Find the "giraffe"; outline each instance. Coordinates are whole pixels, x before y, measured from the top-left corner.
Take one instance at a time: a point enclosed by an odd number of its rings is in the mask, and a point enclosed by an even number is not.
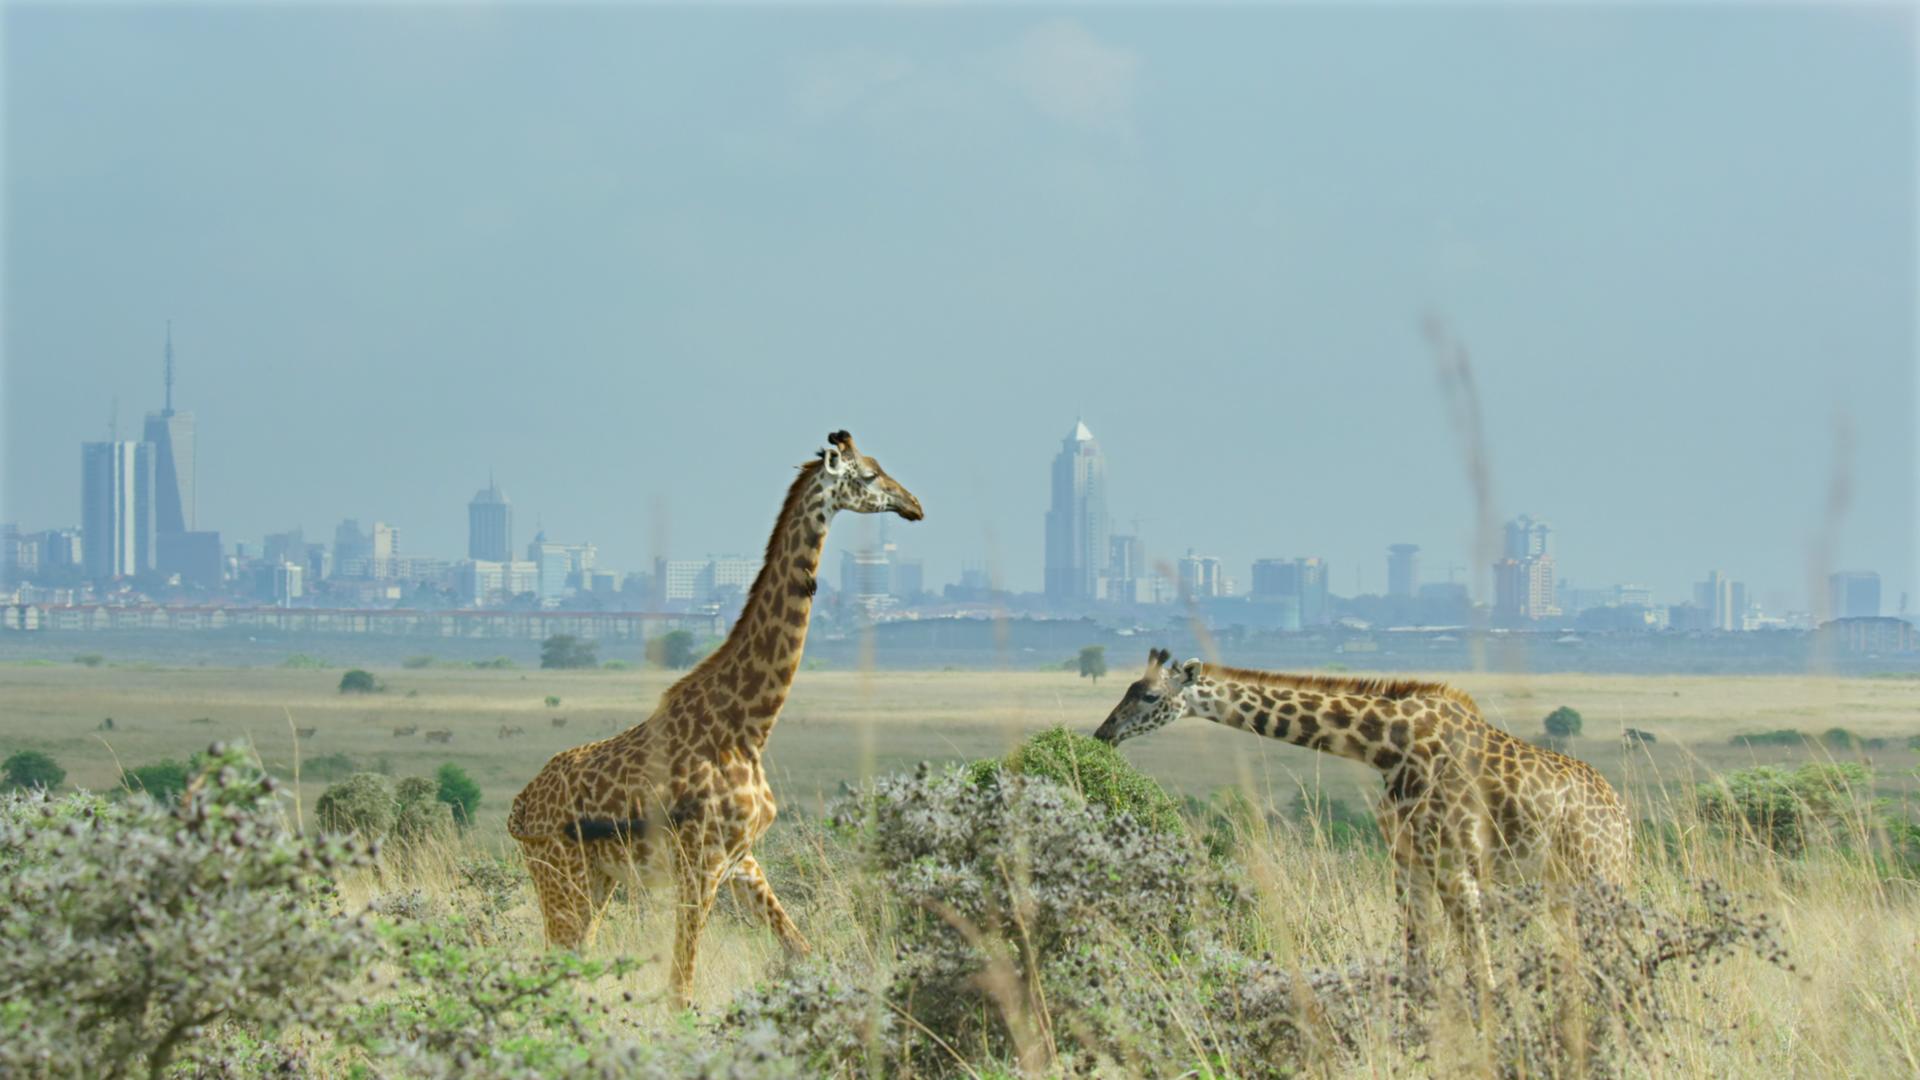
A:
[[[1525,742],[1485,722],[1471,696],[1443,683],[1271,673],[1187,661],[1175,666],[1167,650],[1154,649],[1142,677],[1132,683],[1095,735],[1112,746],[1188,715],[1358,761],[1382,772],[1385,788],[1378,819],[1395,865],[1394,877],[1408,960],[1422,964],[1426,919],[1435,893],[1470,957],[1470,978],[1489,971],[1481,900],[1485,886],[1533,879],[1562,884],[1628,884],[1632,832],[1624,803],[1610,784],[1586,762]]]
[[[667,869],[678,888],[678,908],[670,988],[676,1005],[690,1006],[698,941],[721,884],[732,884],[790,953],[805,954],[810,946],[786,913],[752,854],[751,845],[773,822],[777,809],[760,760],[801,659],[825,536],[835,512],[892,513],[912,522],[924,516],[918,499],[858,449],[849,433],[837,430],[791,484],[767,545],[764,563],[725,642],[663,694],[652,715],[616,735],[557,753],[515,798],[507,823],[530,868],[549,944],[574,949],[591,939],[618,878],[631,870]]]

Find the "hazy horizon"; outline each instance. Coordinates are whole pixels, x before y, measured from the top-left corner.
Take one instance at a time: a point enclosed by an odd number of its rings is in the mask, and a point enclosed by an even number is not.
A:
[[[1559,573],[1581,588],[1636,581],[1675,601],[1713,568],[1748,582],[1768,608],[1804,607],[1841,423],[1851,432],[1850,499],[1827,569],[1877,569],[1888,614],[1915,588],[1915,21],[1910,8],[811,9],[10,7],[5,28],[4,471],[0,518],[36,529],[79,522],[79,442],[103,438],[114,397],[123,434],[160,405],[162,335],[173,319],[179,407],[199,417],[198,520],[229,543],[297,527],[328,543],[340,518],[394,523],[408,554],[464,556],[467,501],[492,473],[515,502],[517,546],[534,534],[596,543],[607,566],[760,549],[792,468],[842,426],[926,504],[926,522],[889,528],[935,589],[967,564],[991,563],[1014,590],[1039,588],[1049,460],[1080,417],[1106,450],[1115,531],[1141,530],[1156,560],[1193,548],[1223,557],[1242,586],[1253,558],[1319,554],[1332,562],[1334,592],[1381,591],[1388,543],[1419,543],[1426,581],[1470,563],[1476,509],[1420,320],[1438,313],[1473,351],[1500,518],[1526,512],[1555,524]],[[873,525],[843,517],[835,541],[856,544]]]

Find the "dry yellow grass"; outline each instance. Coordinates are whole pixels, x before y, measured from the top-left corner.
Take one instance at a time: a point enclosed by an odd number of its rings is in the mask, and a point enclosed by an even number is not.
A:
[[[76,785],[108,787],[116,767],[183,755],[217,738],[248,737],[270,766],[292,765],[291,725],[318,729],[301,752],[386,760],[394,774],[427,773],[447,759],[466,766],[484,786],[483,822],[497,822],[511,794],[550,752],[641,718],[670,677],[657,673],[380,670],[387,692],[362,698],[336,692],[340,671],[0,667],[0,746],[44,748],[62,762]],[[1911,882],[1885,876],[1860,856],[1824,849],[1792,861],[1695,826],[1668,848],[1639,852],[1640,894],[1667,907],[1685,905],[1690,879],[1716,878],[1777,919],[1796,971],[1740,960],[1675,989],[1681,1017],[1665,1058],[1639,1063],[1645,1074],[1688,1076],[1884,1076],[1920,1074],[1920,912]],[[1651,814],[1689,822],[1683,793],[1708,770],[1817,756],[1809,749],[1746,750],[1729,745],[1732,734],[1792,727],[1813,734],[1834,726],[1890,741],[1873,763],[1888,789],[1908,785],[1915,761],[1905,737],[1920,732],[1920,682],[1804,678],[1457,676],[1494,721],[1530,734],[1552,707],[1569,704],[1585,715],[1587,736],[1572,748],[1601,767]],[[839,784],[916,762],[997,755],[1026,734],[1059,723],[1089,731],[1121,692],[1122,678],[1095,686],[1065,673],[803,673],[770,753],[777,791],[801,814],[821,806]],[[1330,965],[1389,952],[1397,934],[1385,861],[1303,831],[1283,829],[1245,854],[1263,922],[1283,960]],[[1370,798],[1372,776],[1341,762],[1201,724],[1181,725],[1128,745],[1129,758],[1171,787],[1196,794],[1236,786],[1263,803],[1285,806],[1300,789],[1319,785],[1344,798]],[[855,919],[853,867],[795,857],[810,833],[783,825],[768,837],[763,859],[797,920],[824,954],[870,969],[887,950],[884,933]],[[628,980],[643,1024],[673,1023],[659,997],[673,930],[666,896],[641,894],[617,902],[592,951],[653,960]],[[777,969],[781,957],[769,934],[734,917],[719,917],[708,934],[697,994],[709,1009]],[[495,825],[349,886],[350,898],[415,887],[444,901],[462,894],[461,860],[512,855]],[[497,917],[495,933],[510,949],[542,948],[532,894],[522,886]],[[1356,1075],[1448,1074],[1459,1058],[1418,1065],[1381,1046],[1341,1070]],[[391,734],[405,724],[456,732],[446,747]],[[1659,735],[1650,753],[1621,747],[1622,726]],[[523,738],[498,739],[502,722],[527,728]],[[102,717],[115,717],[113,732],[95,731]]]

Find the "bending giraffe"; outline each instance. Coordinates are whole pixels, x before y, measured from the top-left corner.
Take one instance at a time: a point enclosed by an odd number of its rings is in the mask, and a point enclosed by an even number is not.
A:
[[[617,880],[631,871],[667,863],[676,882],[679,902],[670,986],[677,1005],[689,1005],[699,939],[721,884],[732,882],[790,952],[805,953],[809,946],[782,907],[750,849],[773,821],[777,810],[760,759],[801,660],[824,540],[835,512],[894,513],[911,522],[923,517],[919,501],[839,430],[791,484],[767,545],[764,563],[725,643],[664,693],[652,716],[614,736],[561,752],[515,797],[507,826],[529,864],[550,944],[572,948],[590,940]]]
[[[1630,874],[1631,828],[1624,804],[1612,786],[1585,762],[1525,742],[1486,723],[1469,695],[1441,683],[1269,673],[1203,664],[1196,659],[1174,666],[1166,650],[1152,650],[1143,676],[1134,682],[1095,735],[1111,745],[1146,733],[1187,715],[1359,761],[1381,771],[1386,785],[1378,819],[1397,870],[1394,876],[1409,958],[1422,960],[1426,918],[1436,893],[1479,974],[1488,970],[1481,892],[1487,884],[1533,880],[1577,884],[1598,880],[1624,887]]]

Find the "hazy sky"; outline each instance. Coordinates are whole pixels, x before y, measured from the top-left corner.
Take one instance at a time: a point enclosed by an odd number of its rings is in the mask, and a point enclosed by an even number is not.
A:
[[[1556,525],[1562,573],[1581,586],[1640,581],[1677,600],[1710,568],[1748,580],[1770,604],[1803,604],[1841,416],[1852,432],[1851,491],[1835,561],[1884,573],[1890,611],[1915,581],[1915,33],[1909,9],[1611,8],[665,10],[396,7],[64,10],[8,4],[5,17],[4,517],[35,528],[78,521],[79,441],[102,437],[115,394],[124,431],[159,402],[162,327],[174,319],[180,405],[200,416],[200,520],[232,541],[297,526],[324,540],[342,516],[394,522],[409,553],[463,555],[466,501],[495,469],[529,538],[537,514],[553,537],[598,542],[605,564],[640,568],[664,540],[678,556],[759,549],[792,467],[844,425],[927,505],[928,520],[893,532],[937,584],[990,559],[1014,588],[1039,587],[1049,459],[1080,414],[1107,448],[1117,529],[1138,523],[1154,553],[1217,552],[1242,582],[1255,556],[1317,554],[1333,559],[1335,591],[1381,590],[1387,543],[1421,543],[1427,580],[1469,559],[1475,510],[1419,318],[1438,311],[1474,351],[1500,515],[1530,512]]]

